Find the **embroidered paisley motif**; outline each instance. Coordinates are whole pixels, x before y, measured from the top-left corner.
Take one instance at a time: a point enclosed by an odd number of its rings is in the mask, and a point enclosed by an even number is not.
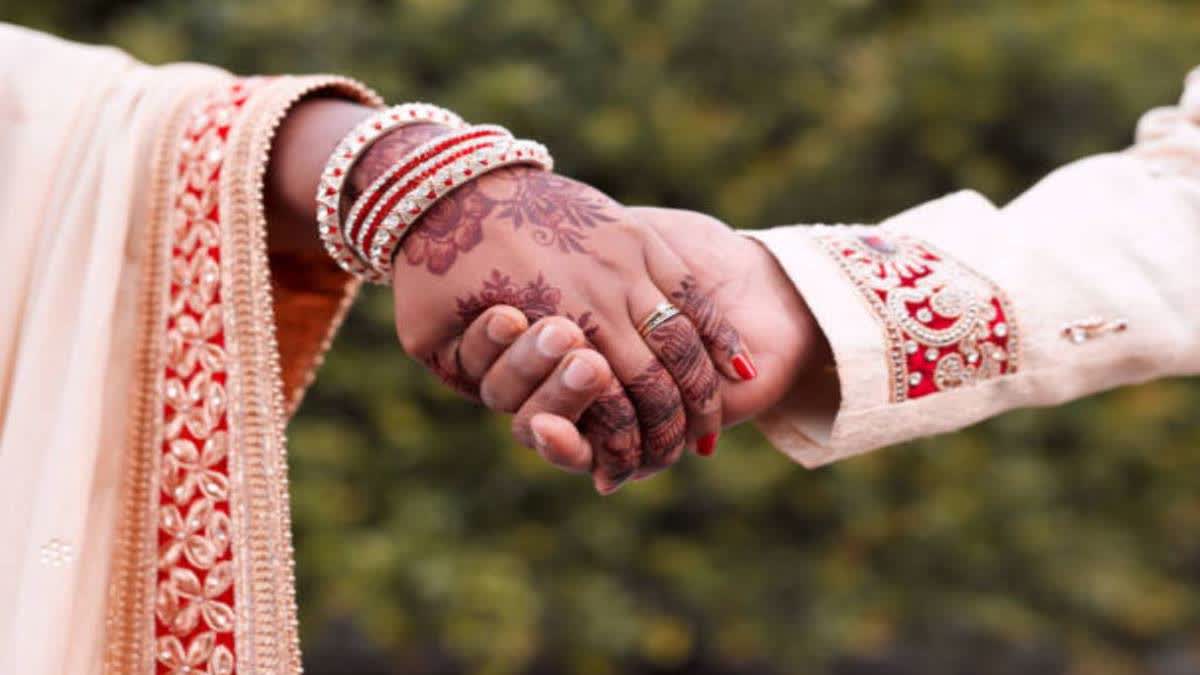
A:
[[[917,239],[874,228],[841,227],[816,235],[827,252],[837,261],[869,303],[885,330],[887,343],[891,402],[902,402],[1018,371],[1019,339],[1009,302],[999,288],[981,275]]]

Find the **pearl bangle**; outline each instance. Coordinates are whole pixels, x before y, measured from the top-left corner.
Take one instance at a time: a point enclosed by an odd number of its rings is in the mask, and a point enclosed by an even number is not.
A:
[[[372,143],[385,133],[404,126],[423,123],[436,123],[459,129],[466,126],[465,122],[452,112],[425,103],[409,103],[382,110],[362,121],[337,144],[323,170],[316,197],[318,233],[327,251],[342,269],[357,276],[372,276],[369,269],[347,245],[340,218],[341,197],[345,181],[355,163]]]
[[[553,160],[545,146],[532,141],[500,137],[488,139],[431,172],[427,163],[420,173],[429,175],[416,175],[421,180],[416,183],[410,178],[404,183],[413,185],[388,212],[377,232],[372,235],[366,258],[376,278],[383,278],[387,284],[391,277],[393,261],[399,245],[410,230],[408,228],[441,199],[462,185],[487,173],[506,166],[526,164],[548,171],[553,169]]]
[[[415,176],[430,173],[448,162],[450,157],[460,156],[464,149],[491,139],[511,138],[511,134],[501,127],[490,125],[480,125],[430,140],[414,149],[373,182],[356,200],[348,215],[344,235],[345,241],[365,263],[367,256],[362,254],[386,211],[390,210],[407,184],[413,181]]]

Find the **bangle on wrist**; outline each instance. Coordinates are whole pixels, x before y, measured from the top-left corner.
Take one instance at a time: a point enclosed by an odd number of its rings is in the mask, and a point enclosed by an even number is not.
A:
[[[410,191],[406,197],[402,197],[383,219],[381,226],[370,241],[370,249],[365,249],[368,263],[373,271],[390,280],[394,258],[403,239],[410,232],[410,227],[441,199],[462,185],[502,167],[517,165],[531,165],[543,170],[553,170],[553,160],[544,145],[528,140],[517,140],[510,137],[479,144],[426,177]]]
[[[465,122],[452,112],[425,103],[409,103],[381,110],[361,122],[338,143],[326,164],[321,176],[316,197],[318,232],[326,250],[342,269],[352,274],[366,278],[372,276],[364,262],[354,254],[344,236],[340,215],[342,192],[346,179],[354,165],[371,144],[384,134],[404,126],[425,123],[434,123],[460,129],[466,126]]]
[[[379,226],[379,222],[398,200],[412,189],[414,181],[441,168],[468,149],[497,137],[512,138],[508,131],[498,126],[485,125],[469,127],[463,130],[433,139],[412,150],[381,175],[359,195],[348,214],[344,230],[345,240],[360,257],[363,262],[368,262],[361,254]]]
[[[344,270],[367,281],[389,285],[396,251],[412,225],[441,199],[460,186],[498,168],[521,164],[551,170],[554,163],[545,147],[533,141],[514,139],[506,129],[492,125],[469,126],[453,113],[431,105],[418,103],[398,106],[376,113],[355,127],[336,147],[325,167],[317,194],[319,235],[328,253]],[[405,125],[429,122],[450,126],[451,132],[428,141],[407,153],[373,181],[356,199],[343,223],[340,212],[344,183],[354,164],[372,143],[385,133]]]

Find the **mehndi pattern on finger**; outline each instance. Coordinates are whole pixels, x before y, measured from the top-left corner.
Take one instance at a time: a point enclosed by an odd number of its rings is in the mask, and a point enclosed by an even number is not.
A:
[[[680,392],[673,379],[661,363],[656,358],[640,373],[625,386],[636,411],[642,435],[642,443],[646,454],[642,466],[651,467],[663,466],[674,451],[680,448],[686,441],[687,420]]]
[[[643,455],[636,411],[618,382],[613,381],[608,391],[595,400],[582,416],[579,423],[579,429],[592,445],[594,466],[593,470],[610,489],[614,489],[632,476],[641,464]]]
[[[705,344],[711,349],[718,351],[732,358],[742,352],[742,345],[737,331],[721,314],[710,292],[706,293],[701,289],[695,277],[689,274],[683,278],[678,289],[671,293],[671,298],[692,321]]]
[[[648,334],[648,338],[663,365],[672,375],[684,399],[699,404],[705,404],[712,400],[718,392],[720,381],[715,368],[705,367],[709,357],[695,328],[685,320],[676,319],[663,324]]]

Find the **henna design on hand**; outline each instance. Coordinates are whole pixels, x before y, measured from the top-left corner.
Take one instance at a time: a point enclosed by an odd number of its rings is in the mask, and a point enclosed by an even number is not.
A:
[[[649,467],[658,467],[666,464],[674,451],[682,446],[686,439],[686,419],[679,391],[670,375],[659,361],[654,360],[625,387],[635,408],[640,425],[645,456],[642,465]]]
[[[429,272],[439,276],[447,273],[461,255],[469,252],[482,241],[484,223],[490,220],[512,223],[514,230],[530,229],[535,243],[555,248],[564,253],[592,253],[585,245],[588,230],[618,220],[609,214],[617,205],[601,193],[583,184],[548,172],[521,167],[507,167],[459,187],[437,203],[413,225],[402,246],[408,265],[426,267]]]
[[[676,317],[652,331],[648,336],[659,359],[674,379],[684,399],[701,405],[710,401],[718,392],[719,380],[716,370],[708,365],[709,356],[696,329],[682,317]]]
[[[479,292],[457,299],[457,314],[464,327],[468,325],[489,308],[498,305],[508,305],[521,310],[532,323],[549,316],[560,315],[559,306],[562,295],[561,290],[547,283],[540,272],[536,279],[522,286],[512,281],[511,277],[494,268],[489,278],[485,280]],[[588,340],[593,342],[598,333],[599,327],[593,323],[591,311],[575,316],[568,312],[560,313],[579,326]]]
[[[586,231],[617,220],[608,214],[615,203],[596,190],[576,181],[544,171],[516,173],[514,196],[504,202],[498,216],[511,222],[516,231],[528,224],[533,230],[533,238],[536,243],[557,248],[564,253],[574,252],[590,253],[583,243],[587,236]]]
[[[614,380],[606,392],[596,399],[580,418],[579,429],[592,445],[594,468],[614,487],[628,479],[640,467],[642,456],[637,415],[633,406],[619,384]]]
[[[479,384],[469,380],[462,375],[463,370],[457,359],[459,353],[456,348],[455,352],[456,362],[453,366],[441,363],[441,359],[437,352],[422,360],[425,366],[441,380],[443,384],[449,387],[473,400],[479,400]]]
[[[718,350],[731,357],[742,351],[739,335],[732,325],[723,318],[710,294],[706,294],[701,291],[695,278],[687,274],[681,282],[680,289],[671,293],[671,298],[684,314],[692,321],[705,345],[711,349]]]
[[[411,266],[425,265],[428,271],[439,276],[444,275],[455,263],[460,253],[466,254],[483,240],[483,222],[496,207],[497,202],[484,194],[475,180],[461,186],[445,198],[438,202],[420,219],[402,245],[404,257]]]
[[[558,314],[558,308],[562,295],[561,290],[547,283],[540,272],[536,279],[520,286],[508,276],[497,269],[493,269],[489,278],[484,280],[481,290],[477,293],[457,299],[457,313],[464,326],[468,325],[489,308],[496,305],[509,305],[522,311],[532,323],[545,317]]]
[[[564,316],[576,324],[580,329],[592,348],[595,349],[595,342],[599,332],[599,326],[594,323],[591,311],[581,313],[578,317],[569,312],[564,312]]]

